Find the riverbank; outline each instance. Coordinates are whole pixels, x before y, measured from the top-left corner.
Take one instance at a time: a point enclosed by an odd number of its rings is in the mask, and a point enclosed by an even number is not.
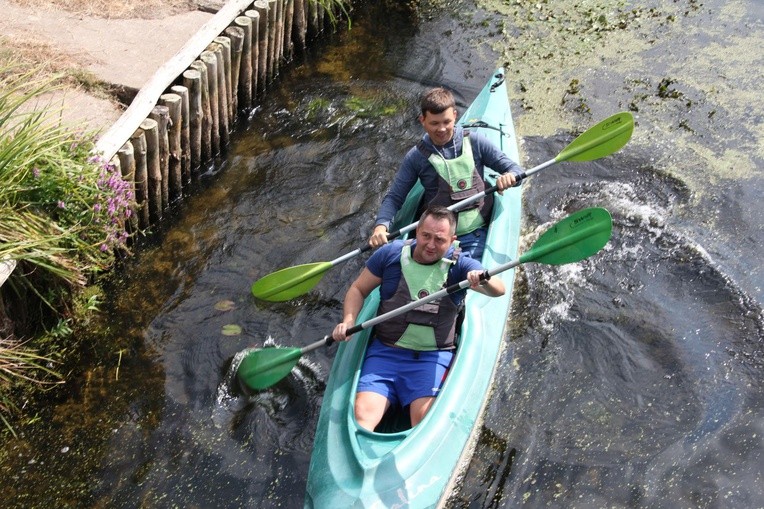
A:
[[[21,380],[57,383],[81,355],[77,330],[90,322],[89,317],[105,298],[92,279],[94,274],[114,263],[112,248],[124,245],[124,227],[112,233],[112,225],[123,225],[127,201],[126,188],[118,192],[120,178],[109,179],[110,169],[91,159],[92,141],[117,121],[135,94],[154,73],[168,59],[212,17],[213,13],[200,11],[196,2],[119,2],[86,0],[29,2],[0,0],[0,87],[2,91],[3,133],[15,133],[2,144],[8,150],[24,150],[24,158],[5,160],[2,194],[18,205],[13,211],[4,210],[3,251],[13,263],[2,263],[3,284],[12,271],[36,272],[34,278],[22,277],[7,285],[0,296],[0,367],[14,376],[3,378],[0,393],[0,416],[7,425],[6,418],[24,418],[18,410],[37,390]],[[56,236],[46,240],[46,223],[55,228]],[[35,243],[37,252],[29,252],[24,243]],[[17,108],[25,117],[10,116]]]
[[[43,296],[51,292],[44,282],[28,282],[29,266],[15,271],[11,286],[25,285],[35,299],[31,304],[19,295],[4,299],[0,321],[6,325],[0,350],[0,362],[40,347],[38,362],[13,370],[17,375],[24,369],[38,370],[51,359],[66,368],[70,357],[77,356],[76,327],[80,325],[79,311],[95,311],[101,298],[96,287],[97,275],[110,268],[124,246],[129,232],[139,235],[158,227],[163,211],[179,200],[181,187],[192,183],[191,169],[196,170],[228,142],[231,98],[217,92],[217,84],[240,83],[239,75],[227,76],[229,63],[222,50],[229,43],[221,41],[213,55],[202,51],[246,7],[254,10],[240,21],[248,28],[264,9],[277,18],[257,34],[253,25],[251,73],[241,80],[254,80],[241,91],[248,109],[255,86],[255,74],[262,77],[258,91],[264,92],[266,80],[273,80],[282,62],[293,59],[293,51],[305,51],[306,33],[321,34],[327,25],[336,21],[334,9],[346,11],[338,0],[319,0],[317,9],[307,13],[302,2],[296,7],[245,0],[198,5],[194,3],[156,3],[157,11],[145,16],[155,4],[49,0],[31,10],[28,2],[0,2],[8,15],[2,25],[2,84],[20,99],[10,108],[37,120],[40,110],[48,115],[29,139],[41,138],[37,132],[54,125],[58,139],[66,141],[50,168],[36,163],[40,152],[33,143],[21,148],[29,158],[15,164],[13,177],[23,184],[17,192],[31,195],[32,201],[10,200],[33,206],[12,214],[20,216],[38,210],[48,214],[52,228],[74,240],[85,223],[100,225],[106,232],[86,246],[64,246],[46,238],[44,230],[36,231],[48,257],[57,252],[73,272],[59,288],[58,274],[48,268],[56,264],[26,251],[19,241],[10,242],[4,234],[3,255],[53,274],[56,300]],[[183,130],[206,130],[213,140],[211,146],[190,143],[196,133],[184,133],[184,144],[181,149],[179,109],[164,122],[145,119],[158,97],[201,52],[204,72],[196,74],[196,82],[206,82],[207,71],[214,74],[208,90],[214,106],[197,117],[194,108],[202,96],[200,87],[190,98],[190,117],[203,120],[205,125],[184,122]],[[108,161],[133,133],[138,133],[134,162],[120,152],[121,170],[135,166],[128,179]],[[174,133],[170,138],[170,157],[161,155],[160,144],[148,134],[173,126]],[[103,193],[71,204],[66,190],[79,194],[81,187]],[[52,318],[41,312],[10,321],[16,310],[39,307],[51,311]],[[254,52],[268,40],[272,51],[259,57],[270,68],[255,65]],[[101,179],[91,182],[77,174],[78,167],[83,175],[89,168],[102,171]],[[14,408],[4,384],[0,411]],[[104,254],[111,257],[94,267],[85,262],[80,270],[81,258],[102,258]],[[93,290],[86,303],[75,303],[85,286]],[[19,139],[13,125],[7,124],[5,140]],[[159,155],[139,160],[140,145],[146,142],[146,153]],[[113,193],[118,185],[120,197],[100,203]],[[57,219],[77,216],[77,221],[61,224]],[[75,173],[60,172],[60,160]],[[16,337],[35,338],[26,347]],[[180,106],[180,96],[166,99]],[[80,254],[95,247],[95,256]],[[224,112],[218,125],[218,105]],[[202,149],[192,161],[193,148]],[[123,217],[116,217],[115,210],[126,211]],[[121,193],[129,188],[129,197],[122,199]],[[123,230],[112,235],[114,225]],[[118,239],[119,252],[111,243]],[[75,12],[59,10],[61,5]]]

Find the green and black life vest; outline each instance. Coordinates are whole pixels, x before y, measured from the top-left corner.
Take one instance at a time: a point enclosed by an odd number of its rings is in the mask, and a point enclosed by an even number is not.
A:
[[[455,324],[458,308],[449,296],[444,297],[411,310],[404,314],[376,325],[373,334],[386,345],[420,351],[448,350],[454,348]],[[381,302],[379,306],[377,316],[393,310],[445,288],[449,270],[455,264],[459,254],[458,241],[456,244],[453,257],[430,265],[419,264],[413,258],[411,248],[412,240],[404,242],[400,259],[402,274],[396,291],[392,297]]]
[[[420,141],[417,147],[428,160],[438,174],[438,190],[428,205],[441,205],[447,207],[481,192],[485,191],[485,184],[476,169],[469,137],[469,132],[465,130],[463,139],[461,155],[453,159],[445,159],[442,155]],[[461,235],[471,232],[487,224],[490,220],[493,203],[493,196],[489,195],[474,203],[458,213],[458,218],[456,234]]]

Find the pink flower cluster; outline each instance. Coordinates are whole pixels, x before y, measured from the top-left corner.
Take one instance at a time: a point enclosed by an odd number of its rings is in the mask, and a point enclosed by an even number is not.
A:
[[[125,246],[129,234],[125,229],[125,221],[130,218],[132,213],[131,205],[134,201],[134,191],[131,183],[123,179],[117,167],[105,161],[99,156],[93,156],[87,161],[100,165],[100,173],[96,184],[100,193],[96,202],[93,207],[95,221],[103,224],[106,234],[106,238],[99,248],[103,252],[107,252],[116,247]]]

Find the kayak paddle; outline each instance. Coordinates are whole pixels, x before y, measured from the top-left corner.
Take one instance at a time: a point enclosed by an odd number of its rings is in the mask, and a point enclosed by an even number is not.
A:
[[[612,221],[609,212],[603,208],[587,208],[571,215],[556,223],[541,236],[528,251],[515,260],[486,271],[480,279],[488,279],[492,276],[515,267],[521,263],[536,262],[552,265],[558,265],[580,261],[596,253],[609,241],[612,230]],[[288,375],[299,360],[302,355],[325,345],[331,345],[334,340],[330,334],[306,347],[276,347],[252,350],[243,358],[237,369],[237,377],[244,386],[252,390],[260,390],[270,387]],[[469,280],[463,280],[444,289],[384,314],[366,321],[347,330],[347,337],[424,304],[469,287]]]
[[[620,112],[600,122],[580,135],[555,157],[519,175],[516,186],[524,179],[556,163],[567,161],[592,161],[614,153],[624,146],[630,139],[634,125],[632,113]],[[309,263],[282,269],[261,278],[252,285],[251,290],[256,298],[272,302],[284,302],[303,295],[311,290],[322,278],[324,273],[333,267],[373,248],[367,244],[332,261]],[[494,185],[477,194],[448,207],[451,211],[458,211],[490,194],[497,191],[498,187]],[[388,240],[393,239],[415,229],[418,225],[418,221],[396,231],[388,233]]]

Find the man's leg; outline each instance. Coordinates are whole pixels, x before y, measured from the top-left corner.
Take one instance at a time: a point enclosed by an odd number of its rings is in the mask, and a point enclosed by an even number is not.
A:
[[[410,411],[411,421],[412,427],[417,425],[424,418],[426,414],[429,410],[435,399],[435,397],[423,397],[415,400],[411,403],[410,407]]]
[[[375,392],[365,391],[356,393],[355,408],[355,416],[356,420],[360,426],[372,432],[379,423],[390,405],[389,400],[384,396]]]

